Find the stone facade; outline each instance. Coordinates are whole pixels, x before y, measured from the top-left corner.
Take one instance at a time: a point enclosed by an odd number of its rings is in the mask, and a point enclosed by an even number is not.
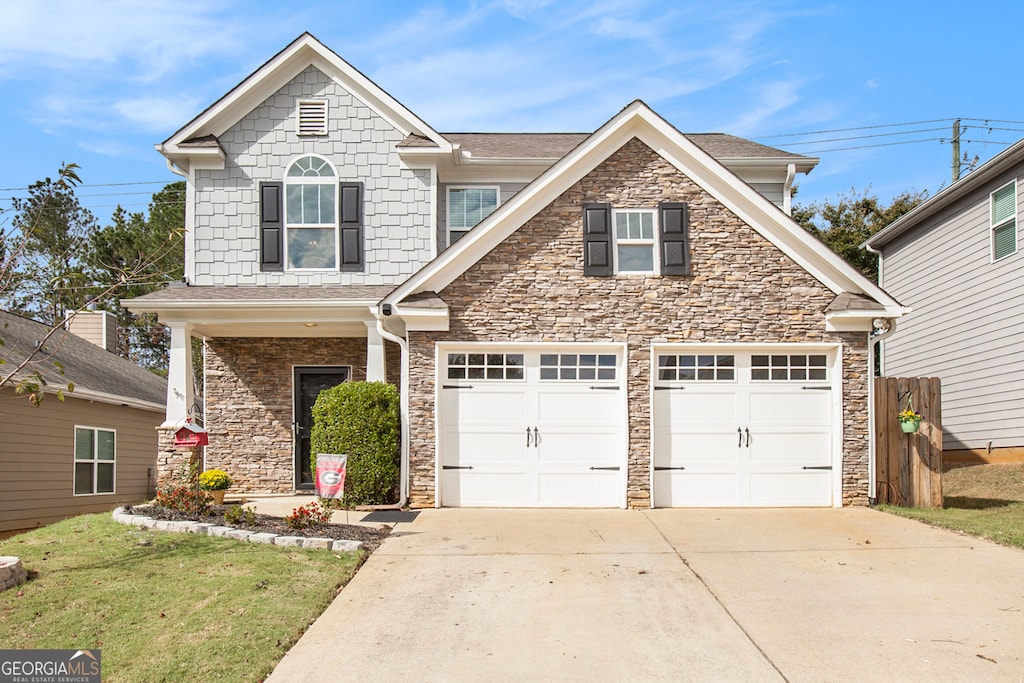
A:
[[[298,366],[351,366],[351,380],[360,381],[366,378],[366,338],[211,338],[206,341],[205,381],[206,421],[210,443],[205,450],[205,467],[224,469],[234,480],[232,493],[286,493],[294,491],[293,386],[293,367]],[[385,348],[388,381],[398,386],[400,379],[400,351],[397,345],[387,342]],[[179,472],[184,457],[165,447],[161,438],[160,477],[165,477],[165,465],[173,473]]]
[[[434,256],[433,207],[434,178],[430,170],[405,168],[395,148],[405,135],[323,72],[310,66],[217,138],[228,160],[224,170],[197,169],[188,200],[196,209],[193,223],[194,245],[190,250],[194,285],[296,285],[399,284]],[[260,271],[258,196],[260,181],[281,181],[290,162],[306,154],[316,154],[333,163],[340,180],[364,182],[365,271],[352,273],[318,271],[265,273]],[[328,134],[323,136],[299,136],[296,132],[297,101],[308,98],[328,100]]]
[[[434,506],[435,466],[434,344],[441,341],[476,342],[598,342],[627,344],[629,426],[627,501],[632,508],[650,505],[650,344],[655,343],[800,343],[842,343],[844,377],[843,402],[843,504],[867,504],[868,444],[867,421],[867,335],[827,333],[824,311],[835,295],[756,231],[640,141],[633,139],[544,209],[438,294],[451,307],[449,332],[413,332],[410,338],[410,501],[415,506]],[[690,222],[691,276],[583,276],[582,204],[607,201],[617,208],[652,208],[665,201],[688,203]]]

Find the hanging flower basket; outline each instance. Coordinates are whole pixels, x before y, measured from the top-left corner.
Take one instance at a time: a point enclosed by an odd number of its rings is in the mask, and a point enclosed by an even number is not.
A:
[[[918,419],[900,420],[900,426],[903,433],[915,433],[919,431],[921,419],[917,418]]]

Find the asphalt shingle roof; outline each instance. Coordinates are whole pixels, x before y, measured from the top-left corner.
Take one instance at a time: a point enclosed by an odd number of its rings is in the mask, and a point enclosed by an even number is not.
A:
[[[58,329],[46,342],[22,375],[27,375],[33,371],[39,371],[50,386],[56,388],[65,387],[72,382],[76,389],[83,389],[121,397],[163,405],[166,400],[166,380],[143,368],[63,329]],[[32,352],[50,329],[47,325],[8,312],[0,311],[0,338],[4,343],[0,350],[0,355],[6,362],[0,369],[6,375]],[[63,375],[52,361],[63,365]]]

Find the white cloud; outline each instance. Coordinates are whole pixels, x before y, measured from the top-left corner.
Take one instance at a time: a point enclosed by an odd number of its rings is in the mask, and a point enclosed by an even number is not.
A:
[[[195,98],[152,96],[132,99],[123,99],[113,103],[113,109],[126,121],[147,132],[162,133],[176,129],[191,119],[202,107]]]

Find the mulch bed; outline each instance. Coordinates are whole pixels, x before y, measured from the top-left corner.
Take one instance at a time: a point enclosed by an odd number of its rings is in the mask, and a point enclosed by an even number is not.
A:
[[[210,523],[258,532],[264,532],[287,536],[313,537],[360,541],[368,552],[375,550],[390,532],[390,527],[383,525],[379,528],[356,525],[331,524],[315,529],[295,529],[288,527],[283,518],[262,514],[255,514],[255,524],[249,525],[243,520],[235,522],[226,522],[224,513],[236,505],[213,505],[209,515],[196,515],[166,508],[154,506],[125,506],[125,512],[134,515],[143,515],[156,519],[176,521],[193,521]]]

